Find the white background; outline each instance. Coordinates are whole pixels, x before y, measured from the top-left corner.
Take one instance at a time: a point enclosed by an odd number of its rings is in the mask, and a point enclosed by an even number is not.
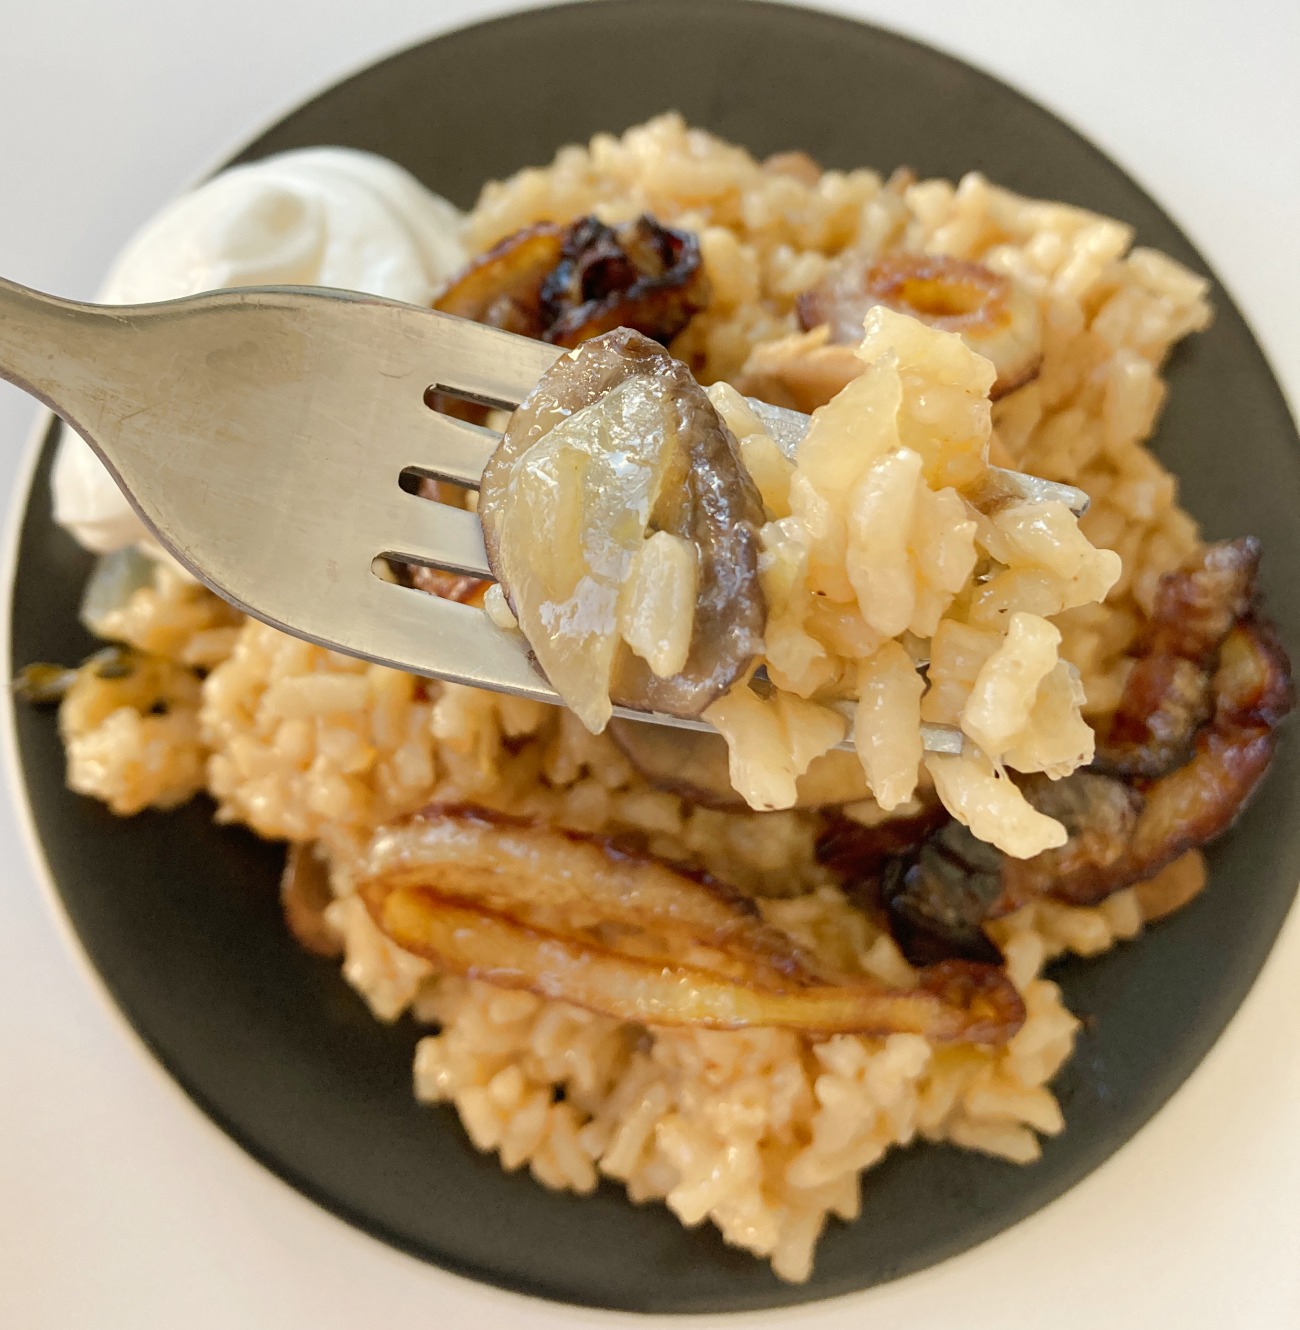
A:
[[[320,1330],[359,1326],[557,1326],[615,1321],[483,1290],[392,1252],[321,1212],[239,1153],[141,1053],[60,935],[6,797],[0,807],[0,1327],[33,1330],[161,1327]],[[813,1326],[905,1325],[910,1330],[1179,1326],[1295,1330],[1300,1320],[1300,918],[1294,916],[1260,983],[1212,1056],[1156,1121],[1107,1165],[1049,1210],[962,1259],[856,1299],[752,1320]],[[222,4],[169,0],[0,0],[0,273],[58,293],[89,298],[114,251],[159,204],[284,110],[344,73],[432,32],[522,5],[478,0],[226,0]],[[1300,7],[1291,0],[986,0],[826,0],[826,6],[898,27],[992,70],[1062,113],[1138,177],[1171,210],[1239,299],[1296,404],[1300,397]],[[12,492],[34,405],[0,384],[0,491]]]

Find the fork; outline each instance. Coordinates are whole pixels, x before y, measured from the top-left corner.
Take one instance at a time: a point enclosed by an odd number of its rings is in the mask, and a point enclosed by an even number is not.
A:
[[[273,286],[222,291],[146,306],[103,306],[65,301],[0,279],[0,375],[43,401],[89,443],[152,533],[196,578],[243,611],[291,635],[408,672],[560,705],[561,700],[530,661],[523,638],[497,628],[482,610],[394,583],[382,575],[389,561],[418,564],[490,579],[478,516],[407,491],[402,478],[429,478],[475,489],[500,435],[429,408],[432,392],[506,410],[514,407],[565,350],[423,308],[341,290]],[[788,456],[794,453],[809,418],[751,400]],[[1028,497],[1057,497],[1076,509],[1087,501],[1079,490],[1007,471],[1002,482]],[[962,736],[950,727],[926,726],[922,739],[932,751],[958,751]],[[707,722],[615,708],[616,715],[708,731]]]

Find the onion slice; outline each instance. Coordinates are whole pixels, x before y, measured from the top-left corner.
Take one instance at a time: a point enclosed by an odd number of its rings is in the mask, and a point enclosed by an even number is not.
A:
[[[371,851],[372,873],[358,888],[377,926],[399,947],[428,959],[446,971],[564,1001],[625,1021],[654,1025],[732,1029],[753,1026],[785,1028],[811,1035],[916,1033],[938,1042],[1000,1043],[1014,1034],[1024,1020],[1023,1001],[1004,973],[996,967],[952,960],[920,970],[915,988],[890,988],[869,977],[822,974],[789,938],[763,924],[752,902],[682,867],[601,840],[459,806],[431,812],[381,836]]]

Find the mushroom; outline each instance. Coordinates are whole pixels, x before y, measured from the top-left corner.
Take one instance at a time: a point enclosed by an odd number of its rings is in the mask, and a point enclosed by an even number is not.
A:
[[[518,407],[483,474],[479,509],[488,559],[535,658],[556,691],[594,733],[604,728],[614,704],[686,717],[698,716],[749,670],[761,645],[767,610],[758,580],[759,530],[765,518],[761,498],[741,461],[738,444],[689,370],[648,338],[627,328],[596,337],[557,361]],[[669,673],[653,644],[665,638],[679,638],[685,660]],[[651,555],[659,577],[636,578],[640,562]]]
[[[727,743],[720,735],[614,718],[606,732],[635,769],[650,785],[702,807],[731,811],[748,810],[749,806],[731,784]],[[871,793],[856,752],[832,750],[815,759],[797,783],[798,796],[794,808],[829,807],[871,799]]]

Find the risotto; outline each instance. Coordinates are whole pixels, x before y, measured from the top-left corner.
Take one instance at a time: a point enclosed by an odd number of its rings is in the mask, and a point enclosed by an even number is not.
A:
[[[455,1108],[474,1145],[549,1187],[590,1193],[604,1177],[767,1260],[784,1280],[806,1280],[825,1223],[860,1218],[860,1175],[897,1145],[939,1140],[1027,1165],[1065,1124],[1050,1082],[1071,1052],[1078,1023],[1043,969],[1064,952],[1095,956],[1191,899],[1205,882],[1199,846],[1227,824],[1266,766],[1272,727],[1289,705],[1284,664],[1253,610],[1253,546],[1205,547],[1170,475],[1146,447],[1166,392],[1160,369],[1172,345],[1209,322],[1205,282],[1102,216],[1013,195],[974,173],[957,182],[823,170],[801,153],[762,161],[667,114],[485,187],[461,234],[470,257],[516,242],[555,249],[547,272],[590,274],[568,249],[583,218],[582,243],[656,267],[621,306],[563,307],[553,278],[530,306],[516,286],[491,321],[546,318],[533,332],[570,346],[644,315],[704,386],[757,496],[755,571],[766,607],[760,654],[707,706],[731,753],[673,750],[664,763],[624,728],[594,734],[569,710],[415,678],[329,652],[241,616],[162,561],[93,621],[115,648],[68,679],[60,713],[71,787],[126,815],[209,791],[223,820],[291,844],[285,911],[303,943],[340,957],[343,973],[382,1022],[410,1012],[430,1027],[415,1051],[414,1094]],[[576,987],[519,962],[456,961],[428,929],[449,915],[397,918],[392,874],[428,887],[430,835],[474,836],[475,854],[497,853],[494,827],[569,838],[574,873],[656,872],[655,891],[686,893],[688,879],[727,884],[709,899],[733,942],[692,934],[672,961],[758,1003],[756,1018],[686,1020],[671,1000],[649,1021],[610,1004],[593,956],[625,976],[652,951],[613,929],[623,916],[554,921],[500,865],[455,888],[469,938],[545,936]],[[996,977],[1017,1015],[995,1031],[897,1020],[852,1027],[775,1019],[773,999],[851,993],[913,1007],[945,964]],[[701,590],[670,533],[645,541],[625,570],[643,615],[623,620],[622,643],[659,680],[685,668],[689,636],[669,629]],[[1243,734],[1262,733],[1264,759],[1231,767],[1232,789],[1189,830],[1191,781]],[[1083,489],[1087,513],[990,490],[990,462]],[[815,413],[803,446],[787,456],[743,395]],[[776,937],[811,974],[787,992],[755,961]],[[925,752],[922,725],[958,731],[958,751]],[[1137,707],[1138,684],[1156,680],[1157,704]],[[771,691],[746,686],[760,658]],[[836,751],[853,721],[858,757]],[[502,624],[513,618],[495,592],[488,607]],[[425,588],[472,599],[485,587]]]

